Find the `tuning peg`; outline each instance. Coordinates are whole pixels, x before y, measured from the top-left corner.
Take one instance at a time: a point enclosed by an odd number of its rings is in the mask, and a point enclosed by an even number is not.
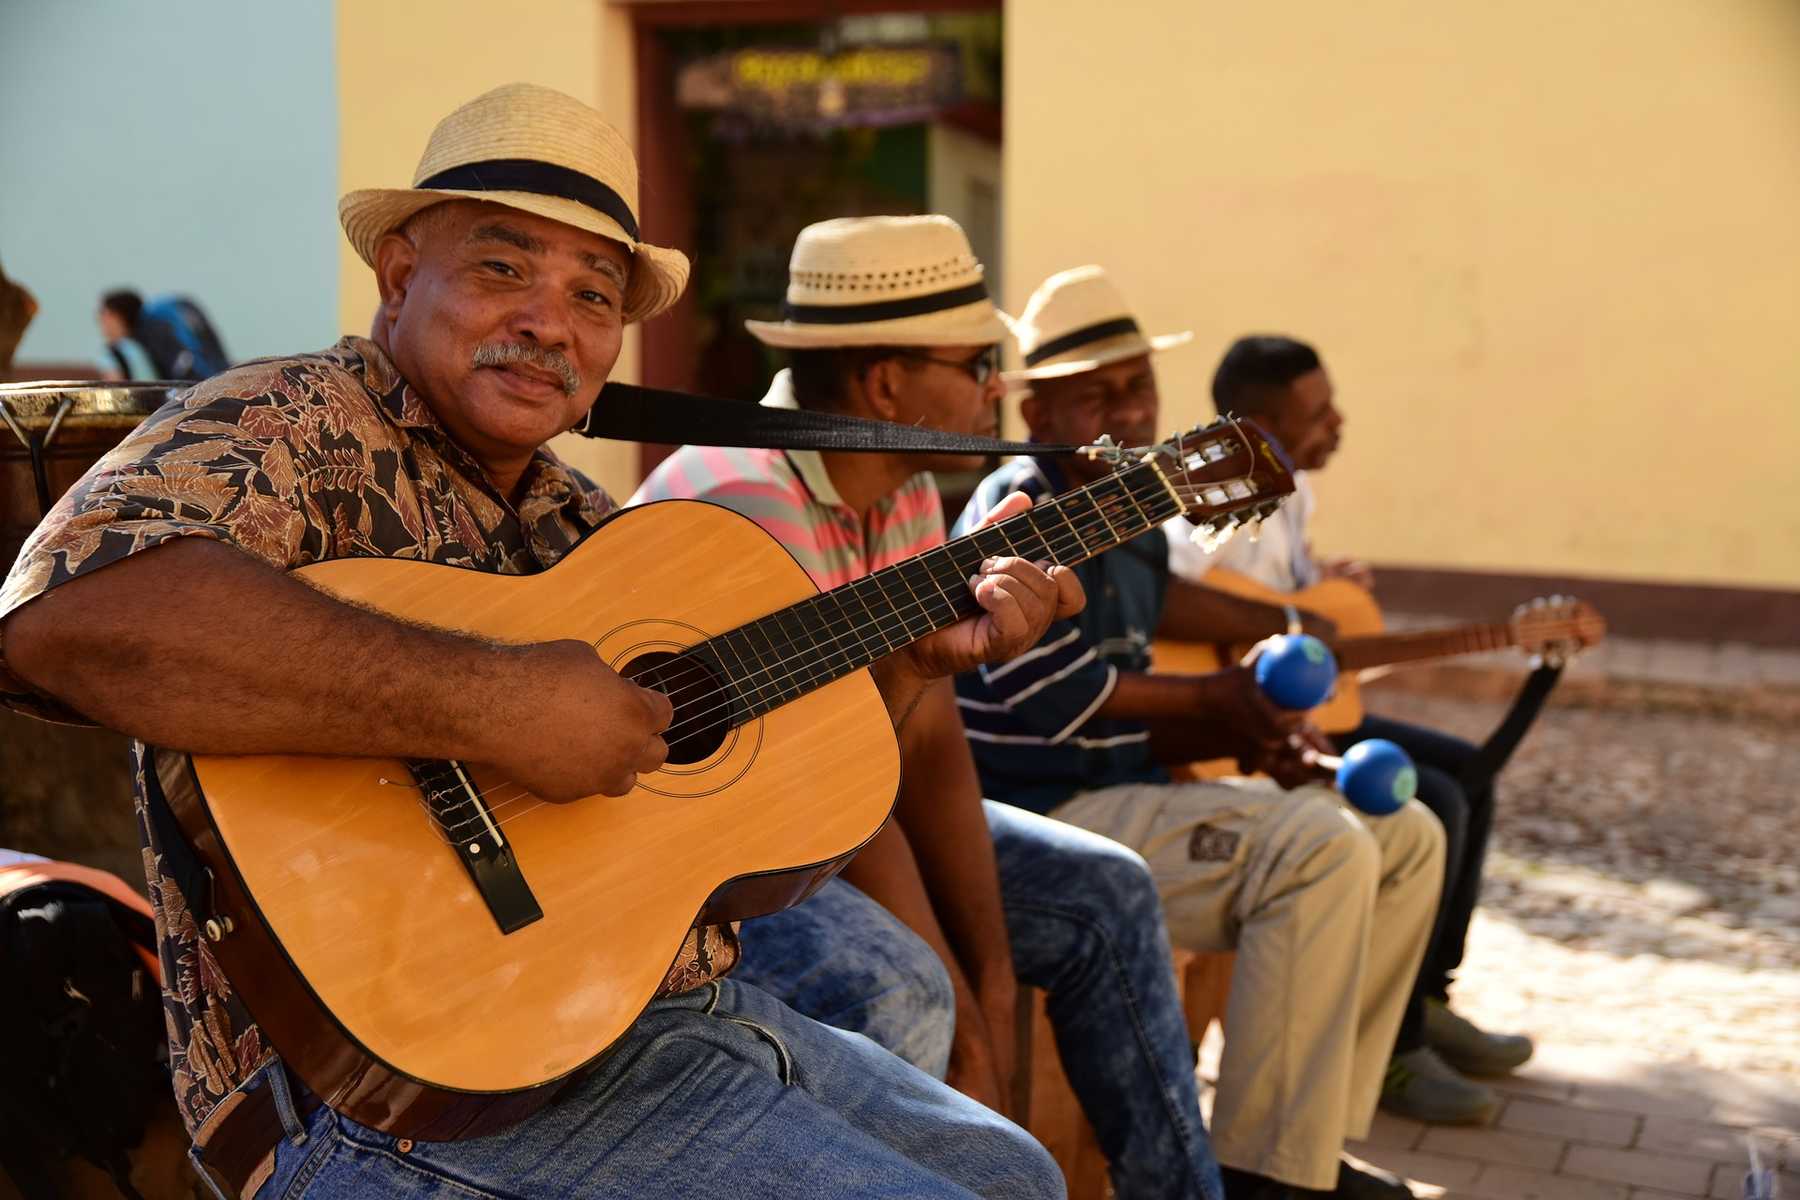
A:
[[[1203,552],[1210,555],[1214,553],[1229,541],[1239,527],[1239,523],[1236,518],[1232,517],[1216,529],[1211,529],[1208,536],[1202,545]]]

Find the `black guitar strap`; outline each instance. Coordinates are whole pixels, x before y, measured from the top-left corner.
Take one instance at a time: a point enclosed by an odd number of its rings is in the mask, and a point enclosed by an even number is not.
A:
[[[1493,783],[1541,710],[1562,675],[1563,666],[1546,664],[1536,668],[1530,673],[1504,719],[1462,770],[1462,783],[1473,791]]]
[[[1058,456],[1075,453],[1080,447],[1003,440],[802,409],[789,409],[628,384],[608,383],[582,422],[571,431],[589,437],[641,442],[729,447],[909,453]]]

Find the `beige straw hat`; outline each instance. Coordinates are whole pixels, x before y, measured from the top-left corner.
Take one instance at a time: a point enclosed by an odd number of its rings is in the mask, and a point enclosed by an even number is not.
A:
[[[745,321],[748,332],[767,345],[789,349],[865,346],[957,346],[997,344],[1008,336],[1008,326],[988,296],[982,270],[961,227],[944,215],[839,218],[810,225],[800,232],[792,253],[783,322]]]
[[[1022,314],[1012,323],[1025,368],[1003,374],[1007,381],[1058,378],[1184,344],[1194,338],[1191,330],[1145,338],[1122,295],[1100,266],[1090,265],[1067,270],[1050,277],[1032,294]]]
[[[435,126],[409,189],[368,189],[349,192],[339,202],[339,216],[349,240],[363,260],[373,266],[375,249],[381,238],[427,207],[458,197],[490,201],[554,220],[622,243],[632,251],[634,260],[624,305],[625,321],[641,321],[670,307],[679,298],[688,277],[689,262],[681,252],[640,242],[637,217],[638,171],[632,151],[618,131],[589,106],[550,88],[519,83],[497,88],[461,106]]]

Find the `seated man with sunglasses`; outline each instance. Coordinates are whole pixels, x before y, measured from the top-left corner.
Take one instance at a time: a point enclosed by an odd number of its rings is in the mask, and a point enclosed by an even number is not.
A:
[[[1064,1066],[1108,1160],[1118,1197],[1220,1197],[1220,1183],[1198,1102],[1193,1055],[1175,985],[1159,897],[1142,857],[1115,842],[1017,808],[983,801],[952,687],[946,682],[928,691],[902,733],[903,783],[894,818],[838,878],[796,909],[744,923],[738,975],[818,1020],[864,1034],[1001,1111],[1010,1095],[1018,980],[1043,988]],[[998,344],[1008,332],[986,294],[981,268],[960,228],[944,216],[848,218],[810,226],[800,234],[791,261],[785,321],[746,323],[752,335],[792,356],[763,401],[964,433],[994,434],[1001,393]],[[831,588],[936,546],[946,539],[941,502],[929,470],[967,469],[980,461],[963,456],[685,447],[659,466],[633,501],[696,497],[748,516],[785,544],[821,588]]]

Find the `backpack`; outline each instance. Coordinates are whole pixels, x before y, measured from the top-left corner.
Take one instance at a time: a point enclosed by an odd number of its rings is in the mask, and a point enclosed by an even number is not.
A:
[[[139,320],[139,332],[153,358],[164,358],[159,364],[166,377],[181,380],[201,380],[226,370],[231,363],[213,326],[195,301],[185,296],[165,295],[145,301]],[[165,346],[151,346],[152,342],[173,343]]]
[[[0,868],[0,1164],[28,1200],[56,1198],[59,1162],[76,1154],[108,1172],[124,1197],[141,1200],[130,1182],[129,1151],[142,1141],[151,1112],[171,1091],[153,921],[147,903],[115,876],[72,864],[36,861]]]

